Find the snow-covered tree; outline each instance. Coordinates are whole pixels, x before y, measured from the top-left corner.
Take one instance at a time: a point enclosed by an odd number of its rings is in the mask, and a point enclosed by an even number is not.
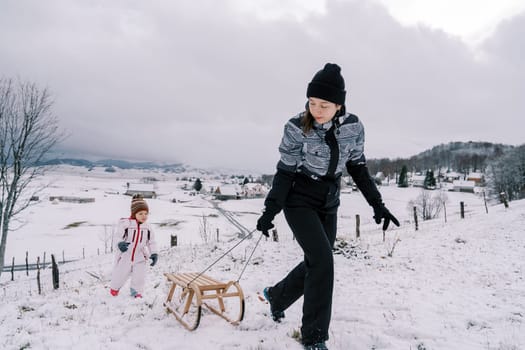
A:
[[[200,179],[201,178],[197,178],[195,182],[194,181],[193,189],[195,189],[195,191],[199,192],[202,188],[202,183]]]
[[[406,166],[407,165],[403,165],[399,176],[398,183],[398,187],[408,187],[408,170]]]
[[[509,201],[525,198],[525,144],[524,144],[509,151],[490,164],[487,170],[487,181],[489,192],[491,198],[500,198],[500,193],[504,193]]]
[[[435,189],[436,187],[436,179],[435,179],[433,170],[428,170],[426,173],[426,175],[424,181],[424,188],[427,189]]]

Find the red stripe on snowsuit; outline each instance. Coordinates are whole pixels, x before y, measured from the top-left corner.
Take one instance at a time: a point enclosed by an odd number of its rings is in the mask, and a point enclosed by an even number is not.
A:
[[[131,259],[132,263],[134,261],[135,253],[136,249],[138,245],[139,239],[139,237],[141,241],[141,231],[139,222],[135,219],[137,223],[137,236],[133,238],[136,238],[135,243],[133,247],[133,249]]]

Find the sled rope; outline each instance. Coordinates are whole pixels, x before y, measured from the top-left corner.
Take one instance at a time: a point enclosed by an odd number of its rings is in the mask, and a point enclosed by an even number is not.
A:
[[[235,248],[239,245],[245,240],[249,237],[251,237],[252,233],[256,231],[256,229],[255,229],[251,231],[240,240],[232,247],[228,250],[211,264],[203,270],[195,277],[187,283],[187,287],[188,286],[193,282],[196,280],[212,267],[222,259]],[[258,245],[262,237],[262,232],[261,235],[255,247],[245,265],[237,281],[238,282],[244,271],[250,259]]]
[[[254,247],[249,257],[244,265],[244,266],[236,282],[239,282],[249,262],[253,255],[261,240],[263,236],[263,234],[262,232]]]

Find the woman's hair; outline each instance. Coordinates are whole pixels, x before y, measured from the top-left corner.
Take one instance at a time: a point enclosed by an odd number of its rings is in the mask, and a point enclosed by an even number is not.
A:
[[[309,110],[307,106],[306,111],[302,113],[301,123],[302,129],[305,134],[309,133],[313,128],[314,124],[314,119]]]

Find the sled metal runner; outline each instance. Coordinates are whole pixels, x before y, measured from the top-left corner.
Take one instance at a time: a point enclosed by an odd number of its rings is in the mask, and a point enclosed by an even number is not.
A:
[[[234,325],[238,325],[243,319],[245,306],[243,291],[237,281],[220,282],[206,275],[197,273],[165,273],[166,278],[171,285],[166,302],[164,304],[168,312],[173,314],[178,321],[187,329],[191,331],[195,330],[199,326],[202,310],[202,305],[217,315]]]

